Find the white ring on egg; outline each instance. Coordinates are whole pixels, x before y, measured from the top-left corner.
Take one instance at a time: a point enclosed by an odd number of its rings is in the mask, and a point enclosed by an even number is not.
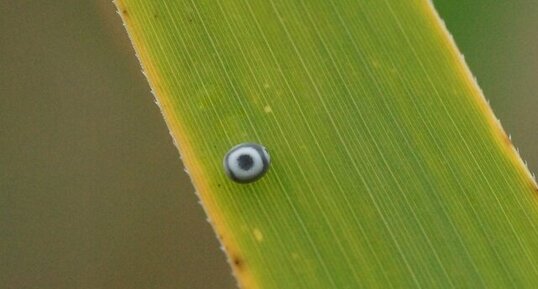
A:
[[[265,148],[259,144],[251,143],[243,143],[232,148],[226,155],[224,159],[224,167],[227,174],[232,180],[241,183],[247,183],[255,181],[264,175],[268,168],[270,163],[270,157]]]

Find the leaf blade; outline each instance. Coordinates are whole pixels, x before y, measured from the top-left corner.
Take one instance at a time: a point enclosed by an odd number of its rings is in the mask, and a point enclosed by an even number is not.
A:
[[[164,1],[123,0],[117,2],[142,62],[195,185],[228,253],[236,275],[247,288],[432,288],[531,288],[538,276],[532,261],[538,258],[535,223],[538,214],[534,183],[493,116],[455,47],[427,1],[256,1],[180,1],[171,3]],[[258,182],[247,186],[236,185],[225,178],[220,161],[227,149],[243,141],[257,141],[268,147],[274,160],[270,173]]]

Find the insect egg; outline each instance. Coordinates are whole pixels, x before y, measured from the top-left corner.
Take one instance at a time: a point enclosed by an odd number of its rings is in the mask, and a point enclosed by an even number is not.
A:
[[[233,180],[240,183],[249,183],[257,180],[265,174],[269,167],[270,161],[270,157],[265,148],[259,144],[251,143],[243,143],[232,147],[224,157],[224,167],[227,175]]]

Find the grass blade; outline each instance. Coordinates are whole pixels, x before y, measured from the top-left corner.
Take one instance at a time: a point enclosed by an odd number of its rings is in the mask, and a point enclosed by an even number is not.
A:
[[[221,1],[199,0],[116,0],[117,5],[186,166],[230,260],[235,273],[244,288],[534,288],[538,281],[537,186],[489,108],[454,44],[445,30],[429,1],[396,1],[277,0],[261,1],[233,0]],[[269,148],[272,161],[268,174],[255,183],[244,185],[229,181],[222,167],[222,158],[231,147],[241,142],[258,142]]]

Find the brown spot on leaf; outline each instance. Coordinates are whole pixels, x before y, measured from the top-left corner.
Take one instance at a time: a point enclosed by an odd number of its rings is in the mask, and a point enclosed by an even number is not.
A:
[[[240,257],[236,255],[232,255],[232,261],[233,265],[236,269],[240,271],[244,269],[244,260]]]

